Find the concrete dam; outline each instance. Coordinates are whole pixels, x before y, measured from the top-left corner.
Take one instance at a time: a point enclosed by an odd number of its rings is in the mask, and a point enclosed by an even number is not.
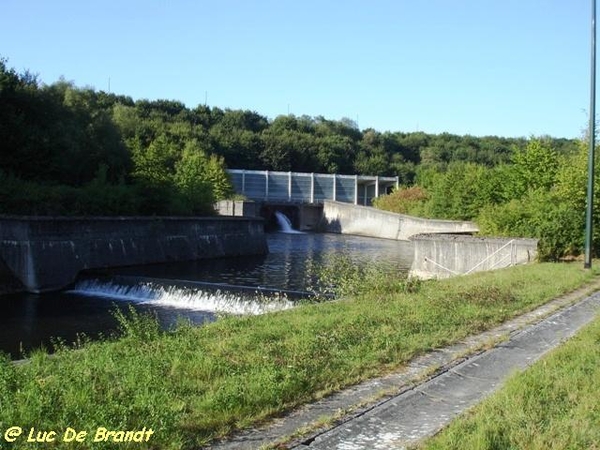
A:
[[[0,280],[14,290],[20,288],[33,293],[57,290],[65,287],[74,281],[78,273],[85,270],[115,267],[232,256],[259,255],[268,253],[262,219],[213,217],[203,218],[154,217],[101,217],[81,218],[59,217],[2,217],[0,221]]]

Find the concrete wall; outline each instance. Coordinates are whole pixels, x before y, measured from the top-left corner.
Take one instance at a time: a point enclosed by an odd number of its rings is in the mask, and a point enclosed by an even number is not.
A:
[[[268,252],[262,219],[240,218],[126,218],[2,217],[0,221],[0,260],[29,292],[40,292],[60,289],[71,283],[81,270],[112,267],[231,256],[263,254]]]
[[[0,258],[0,295],[22,292],[25,290],[23,285],[14,275],[11,271],[4,263]]]
[[[323,231],[334,233],[350,234],[398,240],[407,240],[413,235],[425,233],[472,233],[480,231],[474,222],[425,219],[411,216],[392,213],[369,207],[350,205],[345,203],[325,201],[323,209],[323,219],[321,225]]]
[[[215,209],[218,214],[224,216],[249,217],[259,217],[259,208],[257,204],[253,201],[221,200],[215,204]]]
[[[413,236],[410,240],[414,242],[414,258],[409,275],[424,279],[437,278],[446,278],[457,275],[497,269],[532,262],[537,258],[537,240],[520,238],[500,238],[478,237],[459,235],[437,235],[430,234]]]
[[[323,207],[320,205],[298,205],[299,213],[299,223],[298,227],[300,231],[317,231],[321,220]]]

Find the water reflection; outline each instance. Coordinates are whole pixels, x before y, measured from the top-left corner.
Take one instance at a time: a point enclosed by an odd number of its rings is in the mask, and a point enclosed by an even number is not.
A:
[[[106,275],[126,275],[251,286],[258,286],[291,290],[307,290],[314,281],[314,267],[325,263],[330,256],[344,252],[359,264],[383,263],[392,264],[400,270],[408,270],[412,261],[412,243],[359,237],[328,234],[293,234],[275,233],[268,235],[269,255],[257,257],[244,257],[124,268],[103,273]],[[92,337],[109,333],[116,328],[116,321],[110,309],[133,306],[137,311],[149,311],[156,315],[164,328],[173,325],[182,315],[194,323],[202,323],[215,317],[212,311],[185,310],[152,304],[60,292],[42,295],[26,294],[2,296],[3,313],[0,317],[0,350],[8,352],[14,357],[20,357],[23,351],[44,345],[49,346],[52,335],[70,342],[75,341],[78,333],[84,333]]]
[[[311,268],[321,264],[325,264],[332,255],[346,253],[358,264],[378,264],[383,263],[397,267],[399,271],[408,271],[412,262],[412,243],[379,239],[329,234],[296,234],[274,233],[268,235],[269,254],[261,257],[227,258],[213,260],[132,267],[113,270],[112,274],[181,279],[251,286],[259,286],[295,290],[307,290],[309,286]]]

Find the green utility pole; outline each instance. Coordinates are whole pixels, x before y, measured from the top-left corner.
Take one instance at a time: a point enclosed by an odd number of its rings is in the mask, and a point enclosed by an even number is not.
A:
[[[585,251],[584,268],[590,269],[592,265],[592,251],[591,253],[592,243],[593,203],[594,185],[594,165],[595,159],[594,155],[595,147],[595,113],[596,57],[596,0],[592,0],[592,11],[591,26],[592,30],[591,37],[591,82],[589,124],[589,140],[588,163],[587,207],[586,212]]]

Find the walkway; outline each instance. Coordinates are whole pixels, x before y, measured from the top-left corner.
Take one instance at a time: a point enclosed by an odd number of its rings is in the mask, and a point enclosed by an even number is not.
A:
[[[477,403],[494,390],[511,374],[528,366],[593,320],[600,307],[600,292],[586,297],[589,293],[600,289],[600,280],[594,284],[557,299],[498,327],[450,347],[432,352],[414,360],[403,371],[381,378],[368,381],[298,410],[262,429],[244,432],[225,442],[210,446],[215,449],[257,449],[267,446],[280,449],[342,449],[346,450],[377,449],[401,449],[437,432],[463,411]]]

